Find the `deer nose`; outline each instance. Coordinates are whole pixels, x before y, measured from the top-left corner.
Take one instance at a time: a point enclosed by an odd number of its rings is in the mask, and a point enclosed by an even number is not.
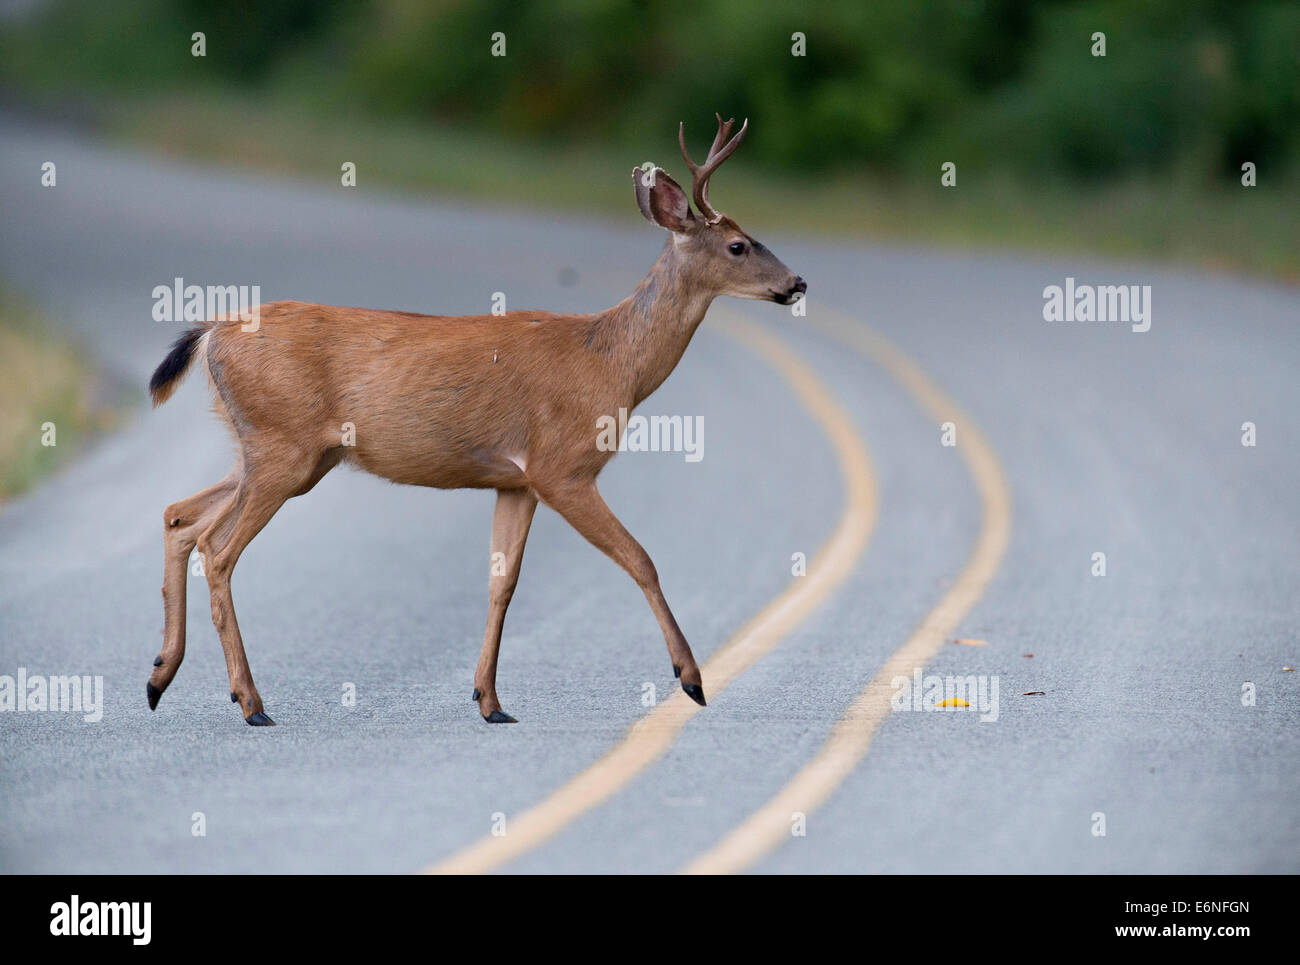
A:
[[[801,276],[797,276],[790,292],[791,295],[798,293],[806,293],[807,289],[807,285],[805,281]]]

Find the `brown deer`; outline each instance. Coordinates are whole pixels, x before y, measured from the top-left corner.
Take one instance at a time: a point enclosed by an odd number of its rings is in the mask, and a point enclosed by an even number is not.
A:
[[[694,214],[682,188],[662,168],[633,169],[636,201],[645,218],[670,232],[661,255],[631,296],[606,311],[581,316],[530,311],[455,317],[281,302],[260,306],[255,328],[232,316],[208,321],[183,333],[150,379],[154,406],[168,400],[196,356],[203,359],[216,410],[234,434],[239,458],[226,479],[165,509],[164,640],[146,689],[151,710],[171,682],[185,654],[187,560],[196,545],[204,564],[212,615],[226,658],[231,691],[249,725],[272,725],[250,672],[231,597],[231,573],[242,551],[289,498],[308,493],[327,472],[343,461],[395,482],[439,488],[491,488],[498,491],[492,530],[488,620],[472,693],[486,722],[511,723],[497,699],[496,670],[505,614],[516,585],[531,520],[539,499],[561,514],[579,533],[628,572],[643,591],[662,629],[674,670],[686,694],[705,705],[700,669],[662,593],[653,561],[602,500],[595,479],[614,452],[597,447],[598,419],[639,405],[672,373],[715,296],[724,295],[790,304],[807,286],[762,245],[708,203],[708,181],[746,134],[718,116],[718,131],[703,165],[692,162],[679,125],[679,144],[693,179]]]

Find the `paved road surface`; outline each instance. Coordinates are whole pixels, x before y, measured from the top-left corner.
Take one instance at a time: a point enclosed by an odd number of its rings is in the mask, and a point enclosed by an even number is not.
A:
[[[811,285],[810,315],[834,308],[887,337],[978,422],[1000,462],[1012,499],[1010,543],[990,584],[949,637],[983,639],[986,647],[943,644],[926,672],[997,678],[998,720],[971,713],[894,713],[800,836],[755,859],[757,872],[1300,871],[1298,716],[1300,595],[1300,293],[1286,287],[1145,267],[764,238]],[[192,579],[187,662],[153,714],[143,687],[161,638],[161,509],[224,475],[230,449],[193,377],[169,405],[136,418],[38,491],[0,510],[0,673],[100,674],[106,683],[103,721],[56,713],[0,713],[0,871],[409,872],[440,862],[489,835],[497,812],[510,823],[601,758],[643,714],[644,685],[676,692],[658,629],[636,586],[549,510],[540,510],[506,628],[499,691],[519,726],[485,726],[468,697],[485,615],[491,493],[422,491],[341,470],[284,509],[242,557],[233,586],[253,672],[277,728],[246,728],[232,704],[201,578]],[[609,224],[413,199],[335,184],[329,160],[316,184],[161,162],[6,118],[0,122],[0,275],[81,339],[113,375],[141,387],[179,326],[151,320],[155,284],[260,284],[262,296],[443,313],[483,313],[500,290],[512,306],[593,311],[620,299],[651,264],[663,239],[635,213]],[[983,506],[958,448],[942,447],[938,422],[892,373],[772,304],[720,302],[713,311],[757,322],[810,368],[870,453],[879,519],[833,593],[687,724],[665,754],[622,782],[614,794],[501,866],[508,871],[674,871],[706,852],[785,786],[818,751],[852,700],[951,587],[981,533]],[[601,477],[605,497],[655,558],[666,593],[701,662],[793,583],[791,554],[814,554],[842,526],[846,487],[833,437],[778,367],[707,320],[675,375],[640,411],[704,417],[704,459],[688,463],[681,453],[623,453]],[[1152,330],[1136,335],[1121,323],[1045,323],[1041,290],[1070,276],[1087,283],[1152,285]],[[58,187],[39,187],[44,160],[58,163]],[[1257,425],[1258,446],[1240,444],[1245,421]],[[1092,553],[1106,553],[1107,575],[1092,576]],[[195,811],[206,816],[206,837],[191,834]],[[344,684],[356,685],[356,707],[342,705]]]

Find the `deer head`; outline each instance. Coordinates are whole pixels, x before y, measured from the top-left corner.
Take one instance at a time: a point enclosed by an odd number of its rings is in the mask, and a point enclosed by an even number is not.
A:
[[[734,137],[730,136],[735,118],[724,121],[717,114],[718,130],[705,162],[701,166],[694,163],[685,147],[684,124],[679,125],[679,146],[693,181],[692,193],[698,213],[692,212],[686,193],[663,168],[633,170],[638,206],[647,220],[672,232],[671,243],[678,257],[679,270],[689,274],[695,283],[716,294],[790,304],[797,294],[807,291],[806,282],[787,268],[770,250],[745,232],[731,218],[714,210],[708,199],[709,180],[723,162],[735,152],[747,130],[747,119]]]

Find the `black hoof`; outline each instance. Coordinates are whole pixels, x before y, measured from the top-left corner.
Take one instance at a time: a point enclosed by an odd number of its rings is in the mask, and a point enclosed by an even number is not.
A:
[[[682,686],[683,691],[693,700],[698,704],[702,706],[707,706],[702,686],[697,684],[684,684]]]
[[[679,665],[674,665],[673,668],[675,678],[680,678],[681,673],[681,669]]]
[[[275,726],[275,722],[264,712],[257,712],[246,718],[246,722],[252,726]]]
[[[472,700],[476,702],[480,699],[481,695],[479,689],[475,688],[472,694]]]
[[[163,659],[160,655],[155,658],[153,662],[153,666],[157,667],[163,665]]]
[[[495,724],[506,723],[514,723],[518,722],[515,718],[498,709],[493,711],[491,714],[484,718],[486,722]]]
[[[151,711],[156,709],[157,704],[163,692],[150,682],[147,685],[147,694],[148,704]]]
[[[231,702],[238,702],[238,696],[236,692],[232,691],[230,693],[230,698]]]

